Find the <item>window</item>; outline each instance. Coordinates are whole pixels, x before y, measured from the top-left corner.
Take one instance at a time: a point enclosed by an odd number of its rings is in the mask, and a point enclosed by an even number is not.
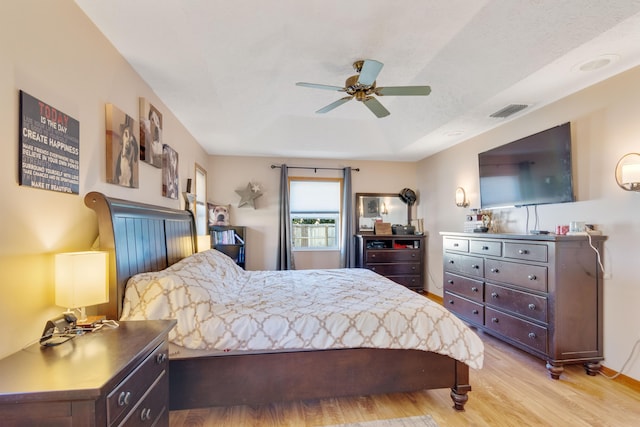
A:
[[[207,198],[207,174],[206,170],[197,164],[195,164],[195,186],[194,190],[195,194],[195,218],[197,234],[199,235],[203,235],[207,234],[207,206],[206,202]]]
[[[289,182],[290,196],[290,208],[292,239],[293,250],[315,249],[339,249],[339,237],[342,179],[328,179],[290,178]]]

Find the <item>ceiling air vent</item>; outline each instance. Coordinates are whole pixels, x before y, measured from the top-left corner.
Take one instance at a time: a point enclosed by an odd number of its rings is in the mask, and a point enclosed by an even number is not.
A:
[[[495,118],[505,118],[518,112],[528,107],[528,105],[520,104],[511,104],[494,113],[490,115],[490,117]]]

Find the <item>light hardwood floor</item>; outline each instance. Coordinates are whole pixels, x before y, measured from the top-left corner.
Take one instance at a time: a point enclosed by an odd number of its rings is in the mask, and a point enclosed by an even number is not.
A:
[[[479,333],[486,345],[484,369],[471,371],[471,390],[465,412],[458,412],[453,409],[448,389],[386,395],[305,401],[259,406],[242,406],[176,411],[170,412],[170,425],[174,427],[217,426],[318,426],[430,414],[441,427],[450,426],[520,426],[640,426],[640,389],[637,383],[621,377],[612,381],[601,375],[594,377],[586,375],[581,365],[567,366],[559,381],[551,380],[542,361],[503,343],[488,335]]]

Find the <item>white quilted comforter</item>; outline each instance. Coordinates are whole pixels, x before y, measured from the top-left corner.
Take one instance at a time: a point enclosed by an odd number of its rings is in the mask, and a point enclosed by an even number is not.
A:
[[[286,350],[348,348],[397,348],[425,350],[447,355],[477,369],[482,367],[484,346],[478,336],[445,308],[410,290],[368,270],[360,269],[307,270],[293,271],[244,271],[225,255],[215,250],[209,250],[191,256],[160,272],[138,274],[130,279],[126,289],[122,320],[164,319],[175,318],[178,322],[168,338],[176,345],[188,348],[228,351],[237,350]]]

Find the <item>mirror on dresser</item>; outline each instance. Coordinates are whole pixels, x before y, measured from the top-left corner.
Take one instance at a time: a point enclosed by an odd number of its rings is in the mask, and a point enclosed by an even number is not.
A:
[[[393,224],[408,225],[409,215],[409,207],[400,197],[398,193],[356,193],[356,209],[355,218],[356,234],[362,234],[373,233],[374,229],[374,224],[378,221]]]

